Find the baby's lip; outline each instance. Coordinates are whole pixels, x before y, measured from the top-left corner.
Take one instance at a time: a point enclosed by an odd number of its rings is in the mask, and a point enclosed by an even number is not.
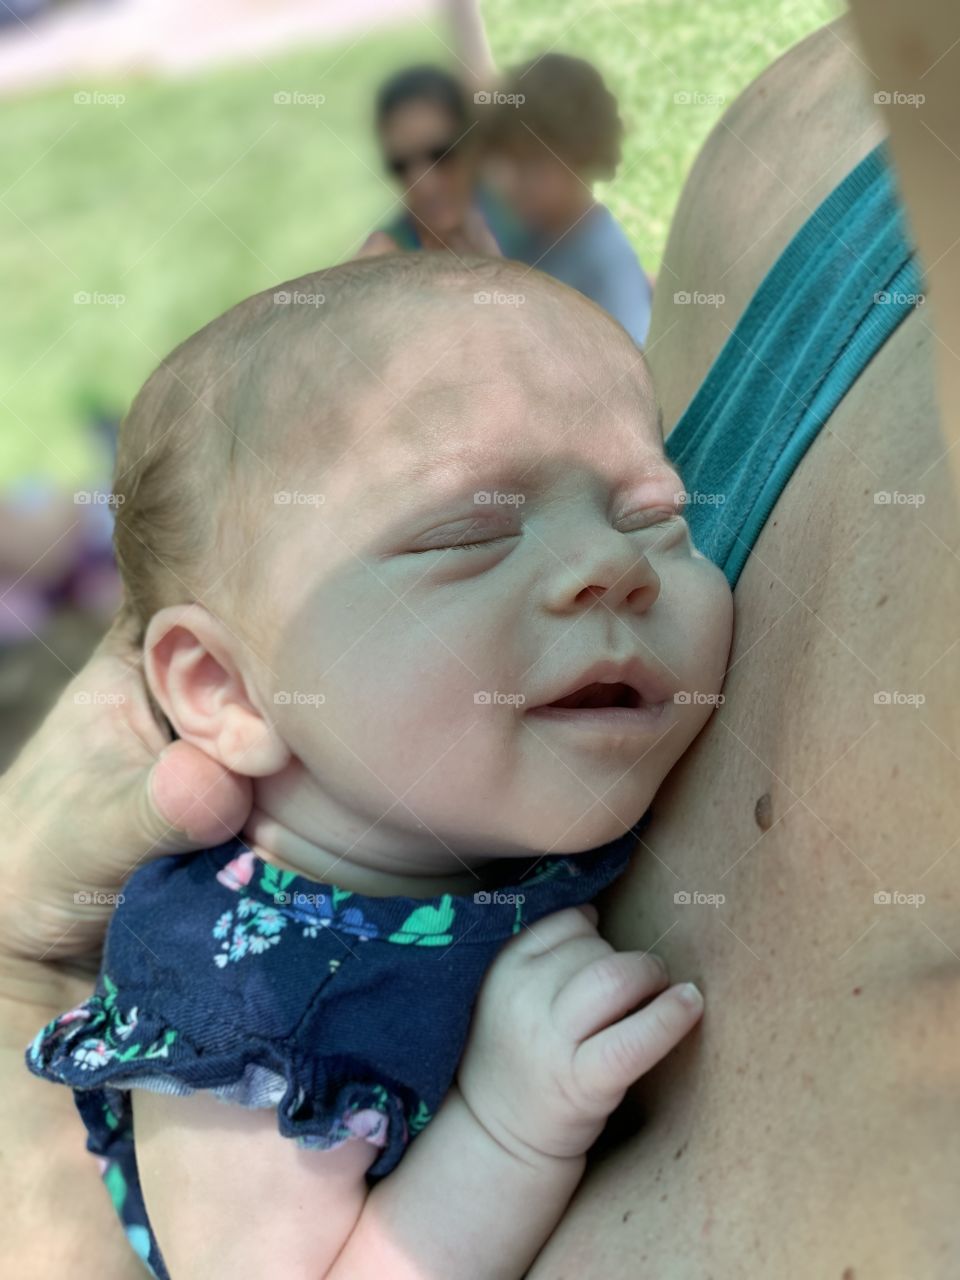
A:
[[[580,673],[556,686],[543,701],[531,706],[528,710],[535,710],[539,707],[550,706],[572,699],[567,705],[577,706],[575,695],[580,694],[591,704],[595,705],[596,690],[590,691],[589,686],[608,684],[619,687],[610,691],[611,705],[631,706],[656,705],[672,699],[676,688],[676,681],[641,659],[634,658],[627,660],[601,660],[584,669]]]

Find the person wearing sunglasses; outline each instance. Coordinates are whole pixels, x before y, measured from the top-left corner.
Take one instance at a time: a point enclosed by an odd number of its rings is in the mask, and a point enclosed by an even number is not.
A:
[[[375,103],[375,126],[385,169],[402,191],[403,209],[391,222],[370,234],[357,256],[422,249],[446,250],[458,253],[476,252],[521,258],[528,240],[522,223],[478,179],[481,146],[479,125],[464,87],[452,73],[425,64],[398,71],[380,87]]]

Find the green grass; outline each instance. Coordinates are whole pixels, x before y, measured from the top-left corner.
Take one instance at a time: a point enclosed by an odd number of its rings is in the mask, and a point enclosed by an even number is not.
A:
[[[697,0],[600,0],[594,5],[574,0],[483,0],[483,10],[497,66],[521,63],[548,48],[594,61],[617,98],[626,128],[622,165],[615,180],[597,186],[597,192],[625,227],[647,268],[658,269],[671,218],[685,176],[707,135],[726,107],[760,72],[793,44],[843,11],[842,0],[721,0],[709,5]],[[694,99],[691,103],[676,102],[675,95],[687,93]]]
[[[0,103],[0,265],[8,299],[0,319],[0,483],[38,471],[72,487],[93,479],[97,461],[80,426],[91,403],[123,410],[151,368],[176,342],[242,297],[277,281],[344,257],[394,205],[378,167],[370,130],[370,94],[381,76],[407,60],[451,61],[440,37],[414,24],[339,46],[267,58],[268,63],[163,82],[137,78],[96,86],[85,83]],[[584,0],[485,0],[484,11],[498,63],[516,62],[550,47],[594,59],[618,96],[629,131],[621,174],[599,192],[626,226],[646,265],[656,269],[681,183],[700,144],[728,101],[777,55],[839,10],[838,0],[734,0],[707,7],[699,0],[641,0],[590,6]],[[273,94],[286,90],[325,95],[323,106],[277,105]],[[94,90],[126,97],[120,106],[74,103],[75,90]],[[123,296],[121,305],[76,303],[77,293]],[[715,105],[685,105],[674,100],[679,91],[713,96]]]

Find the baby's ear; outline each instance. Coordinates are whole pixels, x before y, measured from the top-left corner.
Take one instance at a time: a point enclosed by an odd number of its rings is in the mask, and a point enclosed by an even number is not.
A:
[[[190,604],[159,609],[147,626],[143,650],[146,679],[152,694],[181,738],[209,754],[231,771],[244,776],[261,777],[277,773],[288,763],[291,753],[249,689],[235,655],[242,642],[202,605]]]

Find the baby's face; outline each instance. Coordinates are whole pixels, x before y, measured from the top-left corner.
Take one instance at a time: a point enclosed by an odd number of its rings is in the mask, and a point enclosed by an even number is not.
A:
[[[518,306],[454,298],[368,382],[332,466],[311,460],[308,435],[282,486],[293,496],[268,513],[277,524],[262,542],[274,635],[259,693],[298,762],[283,786],[301,790],[297,811],[319,841],[327,827],[378,849],[450,859],[583,851],[611,840],[640,818],[666,774],[706,721],[725,670],[733,610],[721,571],[693,549],[682,513],[682,484],[664,458],[651,383],[632,346],[592,312],[537,295]]]

